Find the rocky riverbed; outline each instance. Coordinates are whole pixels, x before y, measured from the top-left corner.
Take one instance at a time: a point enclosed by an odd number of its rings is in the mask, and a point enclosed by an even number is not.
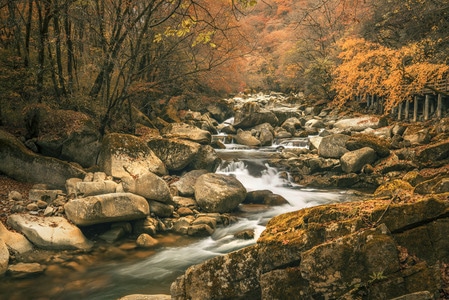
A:
[[[233,177],[214,173],[221,160],[216,150],[226,148],[231,139],[238,147],[275,149],[268,162],[282,171],[295,183],[305,188],[332,188],[361,190],[370,194],[364,202],[321,206],[274,218],[255,245],[189,268],[172,286],[172,297],[176,299],[269,299],[302,297],[388,299],[416,293],[420,300],[446,296],[448,254],[444,235],[447,218],[449,135],[448,118],[415,123],[397,122],[387,116],[367,115],[320,105],[308,105],[300,97],[258,94],[233,98],[201,106],[188,107],[188,101],[171,101],[151,119],[135,111],[136,134],[111,133],[100,138],[88,117],[79,118],[75,127],[51,125],[55,115],[67,115],[71,112],[53,111],[45,107],[36,107],[28,123],[34,125],[22,137],[0,130],[1,190],[2,217],[0,267],[6,279],[37,276],[63,268],[78,270],[98,253],[109,253],[114,259],[126,257],[123,253],[132,249],[150,251],[159,245],[180,243],[179,237],[208,237],[219,227],[234,223],[234,211],[243,205],[283,206],[287,201],[278,195],[264,191],[249,192]],[[288,147],[300,140],[307,140],[307,147]],[[223,122],[232,116],[233,123]],[[175,233],[176,238],[163,238]],[[221,138],[213,138],[220,131]],[[244,232],[240,238],[252,233]]]

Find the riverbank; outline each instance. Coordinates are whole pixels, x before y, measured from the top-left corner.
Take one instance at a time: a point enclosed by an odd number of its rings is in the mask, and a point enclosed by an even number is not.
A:
[[[302,105],[280,95],[258,95],[231,99],[226,102],[237,112],[232,123],[215,121],[207,112],[177,111],[182,122],[170,124],[159,122],[161,128],[150,128],[140,125],[134,135],[116,133],[107,135],[103,141],[92,140],[91,131],[82,129],[79,134],[60,134],[58,142],[51,143],[48,136],[32,139],[6,137],[4,145],[14,145],[14,151],[2,148],[12,160],[5,160],[11,168],[4,171],[25,178],[45,178],[50,185],[36,189],[44,192],[37,198],[30,199],[29,185],[18,185],[19,193],[2,192],[3,217],[7,220],[11,213],[38,216],[38,221],[55,217],[62,217],[81,229],[83,248],[76,250],[54,250],[56,254],[38,250],[42,247],[54,246],[52,241],[44,246],[36,244],[35,253],[45,253],[44,257],[19,255],[12,251],[8,260],[12,266],[39,261],[36,271],[29,272],[32,263],[16,273],[24,277],[53,275],[64,277],[65,272],[74,272],[88,278],[83,270],[92,270],[89,266],[100,262],[108,265],[140,258],[151,261],[158,251],[187,242],[197,248],[186,248],[189,253],[208,246],[195,244],[198,239],[212,241],[215,246],[226,250],[212,252],[181,265],[178,276],[190,265],[255,243],[263,226],[272,217],[290,211],[281,209],[286,199],[293,210],[352,199],[351,193],[341,194],[329,201],[327,197],[337,190],[356,190],[373,192],[378,204],[388,211],[393,200],[403,205],[423,199],[421,195],[444,195],[448,190],[446,183],[448,171],[448,132],[445,119],[412,124],[395,121],[384,116],[364,115],[327,108]],[[267,193],[268,183],[263,181],[255,188],[244,188],[232,178],[239,178],[235,173],[232,177],[212,176],[223,156],[229,158],[228,164],[254,160],[255,170],[249,171],[249,182],[257,182],[253,174],[275,176],[279,187],[286,186],[293,194],[293,198],[285,197],[274,191]],[[55,144],[73,145],[81,134],[86,134],[84,140],[89,146],[89,151],[74,152],[68,147],[62,152],[79,163],[66,164],[57,158],[48,158],[40,153],[31,153],[30,149],[51,152]],[[222,229],[237,223],[240,216],[248,217],[253,212],[260,220],[251,220],[251,228],[241,227],[222,235]],[[217,194],[201,197],[199,191],[219,191],[224,187],[232,199],[232,207],[223,195],[212,204],[204,201],[214,198]],[[355,222],[370,226],[351,230],[363,230],[381,225],[371,220],[379,218],[378,212],[372,212]],[[138,271],[134,280],[128,281],[132,285],[158,285],[157,281],[142,279]],[[229,151],[237,146],[245,158],[232,158],[229,154],[218,157],[217,153]],[[60,290],[52,290],[55,294],[73,289],[77,295],[77,285],[59,283]],[[182,300],[187,290],[178,282],[173,293]],[[79,157],[80,153],[101,157],[98,165],[87,167],[80,166],[96,160],[89,156]],[[79,215],[82,205],[89,205],[96,214]],[[95,285],[107,289],[117,283],[104,278],[104,284],[98,281]],[[262,288],[260,275],[272,271],[256,269],[254,279]],[[290,238],[279,241],[284,249],[295,251],[297,246],[290,247]],[[48,162],[57,167],[51,170],[66,169],[48,177]],[[32,160],[35,172],[24,169],[17,170],[18,165],[27,165]],[[323,189],[331,192],[307,194],[310,189]],[[428,220],[419,218],[408,225],[415,226]],[[442,209],[431,218],[440,219],[446,212]],[[298,197],[306,197],[299,205],[292,205]],[[337,218],[331,227],[340,226],[341,220]],[[137,209],[126,211],[120,207],[129,208],[131,203]],[[341,207],[333,205],[329,210],[338,212]],[[101,207],[109,207],[108,211],[97,213]],[[7,184],[12,187],[15,183],[4,177]],[[32,284],[18,294],[24,296]],[[164,293],[168,292],[169,283],[165,282]],[[365,199],[373,199],[373,195],[364,195]],[[231,184],[236,192],[229,193]],[[301,260],[296,255],[293,264]],[[390,187],[384,185],[390,182],[395,183]],[[261,290],[250,290],[260,295]],[[118,263],[116,268],[126,268]],[[84,280],[72,279],[82,284]],[[325,232],[332,230],[323,226]],[[108,295],[103,289],[100,294]],[[219,131],[219,139],[214,138]],[[230,274],[245,279],[238,274]],[[80,178],[67,178],[76,175]]]

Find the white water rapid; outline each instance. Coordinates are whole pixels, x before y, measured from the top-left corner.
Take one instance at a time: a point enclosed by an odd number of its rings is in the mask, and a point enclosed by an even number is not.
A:
[[[164,293],[169,293],[169,285],[176,277],[184,273],[185,269],[194,264],[200,263],[210,258],[230,252],[254,244],[262,232],[267,221],[272,217],[279,214],[321,204],[340,201],[343,195],[339,193],[324,191],[304,190],[280,176],[276,169],[269,166],[262,161],[251,161],[256,163],[259,175],[250,175],[251,171],[243,160],[231,163],[217,171],[219,173],[233,175],[246,187],[248,191],[267,189],[284,197],[291,204],[271,208],[267,211],[247,215],[231,226],[220,228],[211,236],[183,246],[162,249],[155,254],[143,260],[133,263],[120,263],[102,268],[99,272],[108,272],[111,280],[118,285],[110,286],[107,291],[103,290],[96,293],[91,293],[92,299],[105,299],[133,293],[145,293],[149,294]],[[251,228],[255,233],[254,239],[248,240],[234,239],[234,233]]]

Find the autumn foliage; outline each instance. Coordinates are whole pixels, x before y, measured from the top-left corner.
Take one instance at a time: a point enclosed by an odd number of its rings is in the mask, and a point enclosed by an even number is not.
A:
[[[332,101],[341,105],[355,96],[375,95],[385,99],[387,110],[424,89],[438,89],[437,82],[446,77],[449,42],[447,35],[449,9],[448,0],[406,0],[402,1],[380,0],[219,0],[215,1],[201,0],[91,0],[81,1],[59,0],[24,0],[20,1],[3,1],[0,10],[0,90],[5,96],[0,99],[0,122],[6,122],[12,108],[17,107],[16,103],[43,102],[60,108],[86,111],[95,115],[105,131],[115,115],[123,116],[132,105],[145,109],[160,98],[199,93],[209,93],[215,96],[247,90],[271,90],[304,94],[308,99]]]
[[[432,41],[424,41],[407,45],[398,49],[394,49],[359,38],[348,38],[339,43],[341,50],[339,56],[341,63],[334,71],[333,87],[337,93],[335,102],[341,104],[358,96],[375,95],[385,100],[385,107],[387,111],[402,102],[410,99],[412,95],[421,93],[424,88],[437,88],[438,82],[445,80],[449,70],[449,65],[430,62],[426,50]]]

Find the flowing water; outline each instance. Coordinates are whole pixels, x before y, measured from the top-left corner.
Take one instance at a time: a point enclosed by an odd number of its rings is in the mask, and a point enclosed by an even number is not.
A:
[[[15,291],[1,292],[5,299],[77,299],[116,299],[122,296],[132,294],[169,294],[170,283],[183,273],[191,265],[200,263],[210,258],[227,253],[254,244],[269,219],[279,214],[321,204],[344,201],[346,197],[344,193],[329,191],[306,190],[290,182],[287,176],[282,176],[276,169],[269,166],[266,159],[273,155],[273,151],[265,151],[245,149],[219,150],[219,155],[228,161],[216,172],[226,174],[231,174],[241,181],[248,191],[269,189],[276,194],[282,195],[290,204],[262,210],[238,214],[238,221],[230,226],[217,229],[213,236],[201,239],[172,237],[177,240],[165,244],[162,236],[162,246],[155,251],[140,252],[136,250],[128,256],[101,262],[96,261],[89,264],[81,270],[74,269],[55,276],[46,275],[26,281],[13,281]],[[234,233],[249,229],[254,230],[256,236],[251,240],[239,240],[234,238]],[[5,290],[5,285],[1,284],[0,291]],[[22,289],[27,293],[18,293]]]

